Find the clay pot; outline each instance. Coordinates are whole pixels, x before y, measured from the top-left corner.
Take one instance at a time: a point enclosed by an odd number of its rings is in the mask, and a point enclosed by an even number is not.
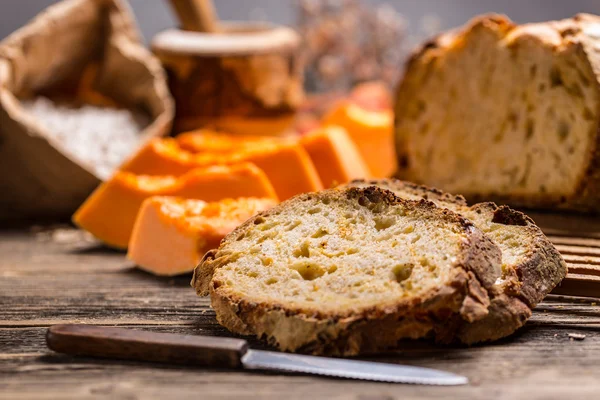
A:
[[[294,30],[281,26],[257,23],[222,22],[218,33],[205,33],[177,30],[168,30],[157,35],[152,42],[152,50],[162,62],[168,74],[169,85],[176,102],[175,132],[179,132],[204,127],[209,127],[234,133],[257,134],[281,134],[292,122],[293,116],[303,100],[303,90],[302,67],[298,51],[300,39]]]

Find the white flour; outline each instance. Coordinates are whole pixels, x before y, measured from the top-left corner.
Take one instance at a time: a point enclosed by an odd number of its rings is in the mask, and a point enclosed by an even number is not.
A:
[[[22,102],[23,107],[35,117],[38,122],[42,124],[68,155],[88,166],[95,175],[102,179],[108,178],[112,173],[136,147],[139,142],[139,134],[150,122],[149,117],[140,113],[136,113],[123,109],[87,105],[77,106],[64,103],[56,103],[46,97],[38,97],[31,100],[26,100]]]

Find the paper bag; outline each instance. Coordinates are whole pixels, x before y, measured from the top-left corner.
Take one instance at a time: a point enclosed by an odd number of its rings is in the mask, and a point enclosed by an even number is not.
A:
[[[23,106],[23,100],[37,96],[69,98],[75,101],[115,105],[146,114],[150,123],[134,139],[137,148],[152,136],[168,134],[172,122],[173,106],[161,65],[142,45],[131,12],[126,3],[119,0],[67,0],[48,8],[28,24],[0,42],[0,220],[39,217],[55,218],[68,216],[100,182],[93,168],[67,152],[49,133],[47,127]]]

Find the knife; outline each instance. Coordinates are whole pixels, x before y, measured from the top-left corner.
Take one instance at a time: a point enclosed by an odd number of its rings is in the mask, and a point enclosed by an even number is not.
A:
[[[468,383],[468,378],[450,373],[428,368],[373,362],[302,355],[249,349],[246,341],[242,339],[174,334],[78,324],[62,324],[52,326],[48,329],[46,337],[47,346],[56,352],[74,355],[121,359],[228,368],[241,368],[253,370],[271,370],[321,375],[344,378],[400,383],[439,385],[460,385]]]

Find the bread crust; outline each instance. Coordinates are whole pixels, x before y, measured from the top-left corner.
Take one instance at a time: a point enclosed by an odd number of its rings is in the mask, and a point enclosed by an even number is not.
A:
[[[454,204],[458,206],[467,206],[468,204],[465,198],[461,195],[454,195],[429,186],[414,183],[392,178],[390,179],[374,179],[370,180],[360,179],[356,179],[342,186],[355,186],[359,187],[370,186],[374,186],[393,191],[397,188],[401,187],[404,192],[411,193],[421,198],[435,202],[440,202]]]
[[[493,200],[497,202],[523,207],[551,209],[562,209],[583,212],[600,213],[600,103],[597,109],[593,110],[596,128],[589,133],[592,137],[591,144],[584,155],[586,168],[582,170],[576,180],[576,184],[572,193],[534,193],[523,195],[496,193],[464,193],[468,200],[474,202]],[[585,60],[586,67],[595,77],[592,84],[600,94],[600,35],[587,33],[600,30],[600,17],[589,14],[578,14],[569,19],[526,25],[531,28],[541,28],[519,31],[513,40],[518,36],[526,35],[544,45],[564,48],[577,54],[581,60]],[[426,57],[433,57],[477,29],[491,29],[501,37],[505,37],[518,27],[505,15],[490,14],[474,18],[464,27],[443,33],[428,41],[414,51],[406,65],[406,75],[397,88],[394,108],[397,119],[402,115],[404,106],[403,97],[412,91],[411,87],[415,85],[412,71],[417,68],[420,60]],[[398,169],[395,176],[402,179],[419,180],[411,175],[409,166],[408,145],[400,135],[396,133],[396,149],[398,156]],[[557,37],[561,46],[556,45]]]
[[[520,244],[526,253],[525,260],[517,265],[505,265],[502,280],[498,281],[489,292],[491,300],[488,315],[472,323],[462,324],[457,334],[457,340],[469,344],[478,342],[495,340],[509,335],[521,327],[531,315],[533,308],[566,276],[567,266],[561,255],[529,216],[521,212],[513,210],[507,206],[498,206],[493,202],[479,203],[469,207],[462,197],[449,194],[434,188],[394,179],[386,179],[377,181],[355,180],[348,185],[376,184],[393,191],[401,197],[402,192],[431,199],[440,207],[448,206],[457,213],[466,212],[481,214],[483,218],[487,218],[493,223],[510,226],[518,226],[522,239]],[[478,221],[472,221],[476,226]]]
[[[252,218],[240,226],[223,240],[219,250],[209,252],[195,270],[192,285],[200,296],[209,294],[219,322],[233,332],[246,335],[251,334],[265,339],[282,350],[316,354],[339,355],[352,355],[377,352],[396,346],[399,340],[407,338],[431,337],[440,342],[449,342],[456,336],[462,322],[474,322],[488,315],[489,299],[488,290],[492,289],[499,275],[500,249],[468,220],[449,210],[436,207],[432,202],[426,200],[416,201],[402,199],[388,190],[373,186],[361,188],[332,189],[321,192],[300,195]],[[323,312],[317,308],[291,308],[285,304],[253,302],[222,289],[220,282],[213,278],[214,270],[232,260],[225,250],[228,243],[253,226],[256,219],[268,217],[283,208],[313,197],[326,197],[344,196],[358,203],[383,203],[388,206],[400,205],[455,225],[464,235],[459,259],[453,264],[451,278],[446,285],[421,297],[413,296],[392,306],[376,306],[364,309],[359,312]]]
[[[520,226],[523,231],[522,237],[529,240],[521,243],[527,254],[525,261],[518,264],[505,266],[505,272],[502,281],[497,283],[490,292],[491,302],[488,315],[484,318],[473,323],[462,325],[457,338],[463,342],[469,344],[479,342],[496,340],[511,334],[523,326],[532,313],[533,308],[566,276],[567,266],[561,255],[531,219],[521,212],[513,210],[506,206],[498,206],[492,202],[475,204],[470,210],[480,210],[492,215],[492,221],[500,224]]]

